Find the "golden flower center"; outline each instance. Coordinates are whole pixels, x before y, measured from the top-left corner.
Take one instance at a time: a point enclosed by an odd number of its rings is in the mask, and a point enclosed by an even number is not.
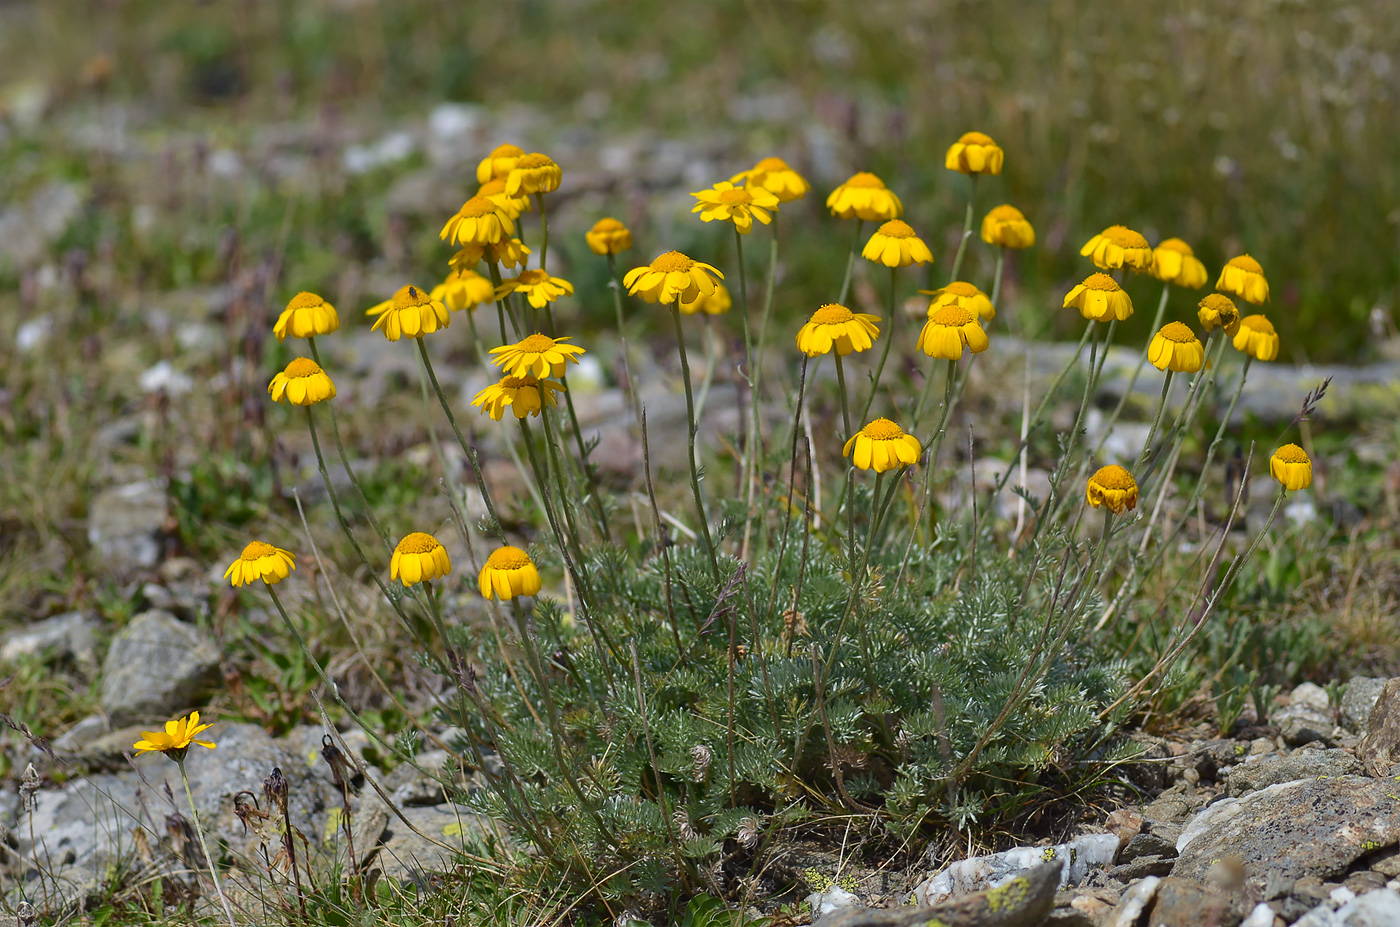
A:
[[[498,207],[483,194],[478,194],[465,202],[459,210],[459,215],[468,218],[478,218],[496,213]]]
[[[1136,487],[1135,481],[1129,472],[1124,468],[1118,465],[1110,465],[1102,468],[1095,474],[1092,481],[1104,489],[1125,491]]]
[[[929,320],[938,325],[959,328],[974,322],[976,316],[968,310],[962,307],[954,305],[947,305],[939,308],[928,316]]]
[[[396,292],[393,300],[395,309],[406,309],[421,306],[431,301],[429,295],[424,291],[412,285],[406,285]]]
[[[1022,221],[1024,217],[1020,210],[1010,205],[1004,205],[993,208],[987,216],[996,222]]]
[[[523,149],[513,144],[506,143],[498,146],[491,153],[490,157],[493,158],[519,157],[524,154]]]
[[[672,250],[659,256],[651,263],[651,270],[662,273],[687,272],[695,265],[694,260],[680,252]]]
[[[1271,322],[1264,316],[1260,314],[1254,314],[1241,319],[1241,325],[1252,330],[1262,334],[1272,335],[1275,334],[1275,329]]]
[[[403,554],[424,554],[432,551],[441,545],[436,538],[429,534],[421,532],[414,532],[404,537],[396,547],[396,552]]]
[[[862,430],[863,435],[871,440],[885,441],[898,439],[904,434],[901,428],[891,420],[884,418],[877,418],[866,425]]]
[[[991,145],[995,144],[992,138],[985,134],[977,131],[973,131],[963,134],[959,140],[960,144]]]
[[[518,284],[522,286],[535,286],[547,282],[549,278],[545,271],[535,269],[531,270],[522,271],[517,278]]]
[[[1234,267],[1255,274],[1263,274],[1262,266],[1248,254],[1244,254],[1233,258],[1227,262],[1227,266]]]
[[[882,180],[872,173],[866,172],[860,172],[851,177],[843,186],[849,187],[881,189],[886,188]]]
[[[324,301],[319,295],[309,292],[304,291],[297,294],[288,304],[288,308],[293,310],[302,309],[313,308],[324,304]]]
[[[897,219],[885,222],[878,230],[879,234],[892,238],[905,239],[915,237],[915,232],[912,227],[905,222]]]
[[[254,561],[275,554],[276,550],[273,546],[265,542],[259,541],[251,541],[244,549],[239,558],[244,561]]]
[[[595,223],[592,231],[599,232],[616,232],[624,229],[623,223],[616,219],[612,218],[604,218]]]
[[[543,353],[556,347],[554,339],[541,333],[536,333],[525,338],[516,345],[517,349],[523,352],[534,353]]]
[[[486,564],[486,568],[501,570],[513,570],[522,569],[532,564],[528,554],[521,549],[511,546],[507,546],[498,549],[489,556]]]
[[[323,373],[322,369],[313,359],[298,357],[289,363],[284,370],[285,375],[290,378],[302,378],[314,376]]]
[[[855,316],[847,307],[837,304],[822,305],[813,315],[811,321],[817,324],[837,324],[851,321]]]
[[[1195,335],[1190,328],[1183,323],[1174,321],[1167,324],[1159,331],[1158,335],[1169,341],[1180,344],[1187,344],[1197,340]]]
[[[1275,452],[1274,457],[1282,462],[1289,464],[1296,464],[1309,463],[1310,461],[1307,454],[1302,448],[1295,444],[1290,443],[1281,447]]]
[[[549,157],[541,153],[531,153],[520,157],[516,165],[516,169],[534,169],[553,166],[555,162]]]
[[[497,177],[479,186],[477,196],[484,197],[504,193],[506,186],[506,180],[502,177]]]
[[[1120,225],[1115,225],[1104,230],[1102,236],[1120,247],[1136,249],[1149,249],[1150,245],[1145,237],[1136,231]]]
[[[1194,251],[1189,245],[1179,238],[1172,238],[1163,241],[1157,246],[1158,250],[1163,250],[1175,252],[1187,256],[1194,256]]]
[[[979,295],[981,291],[975,286],[964,281],[956,281],[943,288],[942,292],[962,297],[971,297]]]
[[[524,377],[508,376],[502,378],[498,385],[503,389],[508,390],[516,390],[525,387],[535,385],[530,377]]]
[[[753,199],[750,191],[742,187],[734,187],[734,188],[720,192],[717,197],[718,201],[726,205],[747,205],[752,203]]]
[[[1109,275],[1102,273],[1095,273],[1086,279],[1082,284],[1086,289],[1112,292],[1121,289],[1116,281]]]
[[[761,160],[756,164],[754,169],[757,171],[772,172],[789,170],[789,167],[786,162],[779,158],[775,157],[769,157]]]
[[[1199,304],[1200,308],[1216,312],[1222,315],[1236,315],[1238,311],[1236,305],[1227,297],[1221,294],[1213,293],[1202,299]]]

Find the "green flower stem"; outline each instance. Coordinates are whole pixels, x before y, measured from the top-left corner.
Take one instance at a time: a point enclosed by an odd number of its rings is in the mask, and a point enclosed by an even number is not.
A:
[[[854,566],[856,550],[854,512],[853,508],[854,488],[853,479],[854,467],[848,463],[845,469],[845,477],[839,498],[846,509],[847,516],[848,554],[851,565]],[[849,403],[843,363],[841,355],[833,349],[838,383],[838,392],[841,408],[844,431],[843,449],[845,443],[855,436],[849,409]]]
[[[543,510],[543,501],[532,477],[513,442],[506,441],[506,449],[530,496],[537,508]],[[477,356],[483,370],[490,370],[491,364],[483,342],[479,336],[474,317],[474,310],[470,308],[466,310],[469,325],[472,331],[473,341]],[[425,404],[429,403],[425,386],[424,395]],[[436,432],[432,431],[433,440],[436,444]]]
[[[176,762],[190,809],[193,823],[203,855],[209,866],[210,875],[225,914],[231,927],[236,927],[236,923],[231,905],[221,885],[217,871],[217,862],[208,849],[205,836],[193,798],[186,770],[184,757],[167,754]]]
[[[1203,350],[1203,361],[1201,370],[1193,378],[1185,400],[1175,416],[1169,430],[1165,431],[1163,452],[1153,457],[1148,466],[1138,479],[1140,486],[1146,488],[1147,480],[1155,473],[1160,461],[1172,458],[1174,448],[1180,437],[1193,422],[1203,395],[1212,389],[1216,375],[1216,369],[1223,347],[1224,337],[1216,338],[1215,332],[1209,332]]]
[[[1152,444],[1160,423],[1164,409],[1168,399],[1174,372],[1169,369],[1165,372],[1163,386],[1150,428],[1141,453],[1134,469],[1140,472],[1151,452]]]
[[[1114,409],[1106,421],[1103,433],[1091,456],[1097,458],[1133,392],[1139,378],[1147,363],[1147,353],[1145,350],[1140,356],[1128,384]],[[1154,334],[1160,329],[1164,317],[1170,290],[1170,284],[1165,284],[1149,331]]]
[[[720,579],[717,554],[712,540],[702,494],[696,456],[696,439],[698,424],[696,417],[690,370],[678,304],[674,301],[670,306],[676,333],[687,405],[688,421],[687,433],[688,443],[687,457],[693,498],[702,535],[710,562],[714,580],[718,583]]]
[[[615,255],[608,253],[607,258],[612,293],[622,357],[623,370],[626,381],[625,391],[629,401],[632,405],[639,435],[641,413],[630,363],[630,352],[626,334],[622,294],[623,286],[618,272]]]
[[[1071,467],[1074,456],[1073,452],[1095,387],[1095,372],[1098,368],[1098,355],[1097,320],[1090,320],[1088,328],[1093,334],[1090,345],[1090,355],[1085,387],[1072,429],[1066,437],[1064,447],[1051,477],[1050,488],[1034,527],[1032,541],[1038,538],[1043,527],[1052,520],[1049,516],[1056,511],[1064,478]],[[999,492],[1006,474],[995,490]]]
[[[975,204],[979,175],[975,173],[970,175],[970,187],[963,230],[955,256],[951,271],[950,282],[958,281],[968,241],[972,234]]]
[[[573,501],[576,497],[571,485],[558,442],[557,428],[547,409],[542,409],[540,415],[545,434],[545,447],[547,464],[554,478],[558,493],[558,509],[562,510],[574,556],[576,563],[583,563],[582,548],[582,536],[578,528],[574,513],[575,509]]]
[[[871,379],[870,392],[860,414],[860,421],[865,422],[879,388],[880,379],[892,344],[895,339],[896,311],[896,298],[897,268],[890,268],[890,286],[888,298],[889,325],[885,339],[885,343],[875,370]]]
[[[853,270],[857,256],[861,250],[861,238],[864,220],[858,218],[856,222],[852,244],[848,257],[844,276],[837,303],[843,305],[847,302],[853,275]]]
[[[744,236],[735,225],[735,235],[740,297],[740,313],[743,326],[746,352],[744,378],[748,380],[749,403],[749,419],[742,458],[742,468],[745,498],[744,530],[740,555],[742,559],[747,557],[758,472],[763,454],[763,444],[759,415],[759,375],[756,368],[757,350],[752,338],[747,293],[747,280],[743,248]]]
[[[757,357],[752,374],[754,393],[758,393],[766,347],[769,324],[774,297],[779,248],[778,216],[775,212],[771,226],[771,234],[768,271],[765,286],[765,293],[757,346]]]
[[[1210,444],[1195,488],[1184,510],[1189,511],[1196,505],[1203,493],[1215,455],[1227,429],[1242,393],[1253,358],[1246,353],[1236,390]]]
[[[303,406],[314,450],[320,475],[324,484],[339,526],[349,541],[360,561],[371,575],[377,575],[350,527],[344,514],[336,491],[327,470],[315,425],[311,406]]]
[[[609,523],[595,475],[589,464],[588,455],[582,435],[582,431],[572,398],[572,392],[569,388],[566,374],[561,374],[560,381],[564,387],[566,406],[574,436],[580,464],[590,495],[594,502],[594,506],[602,536],[606,542],[611,542],[611,533]],[[552,336],[557,330],[551,305],[546,304],[546,317]]]
[[[546,208],[543,193],[537,191],[534,196],[539,208],[541,224],[541,245],[539,263],[539,270],[545,270],[549,241],[549,228]]]
[[[997,251],[994,274],[993,286],[990,296],[990,300],[994,308],[998,307],[999,299],[1003,276],[1006,252],[1006,247],[998,247]]]
[[[333,440],[341,462],[364,506],[366,516],[375,532],[381,539],[387,548],[392,550],[391,541],[376,517],[361,483],[351,466],[341,438],[334,404],[328,404],[327,407],[331,424]],[[318,365],[323,367],[314,336],[310,336],[308,340],[312,356]]]
[[[503,345],[510,342],[506,328],[506,319],[507,315],[505,297],[497,296],[495,300],[497,311],[500,338]],[[488,257],[486,261],[493,286],[498,293],[503,283],[499,265]],[[518,323],[514,315],[510,313],[510,321],[518,339],[521,333]]]
[[[702,419],[718,361],[718,338],[714,329],[714,317],[707,314],[704,316],[705,330],[705,345],[706,351],[704,368],[696,402],[696,413],[697,419]]]
[[[922,443],[927,459],[921,496],[915,514],[915,522],[910,528],[910,533],[896,583],[901,582],[911,555],[920,524],[931,503],[932,493],[932,474],[936,465],[937,456],[957,395],[954,388],[957,381],[957,361],[948,359],[945,376],[944,397],[938,423],[931,435]]]

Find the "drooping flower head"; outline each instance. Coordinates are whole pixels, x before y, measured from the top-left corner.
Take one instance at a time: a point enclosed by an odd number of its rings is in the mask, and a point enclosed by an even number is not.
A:
[[[1204,348],[1190,328],[1181,322],[1174,321],[1166,324],[1156,333],[1149,344],[1148,359],[1157,369],[1191,373],[1200,370],[1204,363]]]
[[[490,280],[476,272],[463,266],[449,272],[445,280],[431,291],[430,298],[441,301],[450,311],[457,311],[475,308],[494,299],[495,289]]]
[[[516,343],[490,349],[491,363],[501,368],[503,374],[516,377],[532,376],[536,377],[563,376],[568,364],[578,364],[578,356],[586,353],[584,348],[568,343],[569,337],[552,338],[542,333],[535,333]]]
[[[383,332],[388,340],[396,341],[403,337],[416,338],[450,326],[450,313],[444,304],[425,291],[412,285],[406,285],[398,290],[391,299],[371,307],[365,314],[378,317],[371,330]]]
[[[142,731],[142,739],[132,744],[138,755],[148,752],[161,752],[172,759],[183,760],[189,746],[198,745],[213,750],[217,744],[208,740],[197,739],[198,735],[213,726],[209,724],[201,724],[199,712],[195,711],[188,716],[166,722],[164,731]]]
[[[1203,263],[1194,256],[1194,250],[1180,238],[1170,238],[1161,242],[1152,252],[1153,256],[1150,272],[1157,279],[1187,288],[1198,289],[1207,282],[1208,276]]]
[[[502,268],[509,269],[524,265],[532,250],[516,238],[503,238],[499,241],[487,244],[469,243],[455,253],[449,260],[449,265],[457,269],[471,269],[484,258],[490,262],[499,264]]]
[[[1107,274],[1095,273],[1073,288],[1064,299],[1063,306],[1078,308],[1084,318],[1099,321],[1106,321],[1110,319],[1125,320],[1133,314],[1133,308],[1131,300],[1125,291]]]
[[[615,255],[632,247],[632,232],[620,221],[611,217],[606,217],[597,221],[585,235],[586,242],[593,253],[600,256]]]
[[[516,277],[504,281],[496,291],[496,297],[500,299],[513,292],[519,292],[527,298],[531,306],[540,309],[566,295],[572,295],[574,291],[573,285],[563,278],[553,277],[543,270],[524,270]]]
[[[741,172],[730,178],[731,183],[743,183],[749,187],[760,187],[776,196],[779,202],[790,202],[804,197],[810,189],[809,182],[780,158],[769,157],[761,160],[750,170]]]
[[[563,386],[555,381],[527,376],[521,377],[505,376],[498,382],[487,387],[478,393],[470,404],[499,422],[508,407],[519,420],[530,416],[539,416],[544,405],[553,408],[558,404],[554,393],[563,391]]]
[[[1019,209],[1008,204],[995,207],[987,213],[983,220],[981,228],[981,236],[984,241],[995,246],[1019,250],[1031,247],[1035,242],[1035,230]]]
[[[883,223],[872,235],[862,251],[863,258],[892,268],[931,263],[934,259],[930,249],[916,234],[913,228],[902,220],[896,219]]]
[[[552,192],[557,190],[562,180],[562,168],[549,157],[540,153],[531,153],[521,156],[507,174],[505,191],[507,195],[513,196]]]
[[[480,185],[476,195],[480,197],[484,197],[497,205],[512,220],[518,219],[523,213],[532,211],[533,205],[528,195],[512,196],[506,193],[506,180],[502,177],[497,177]]]
[[[334,307],[317,294],[303,291],[292,298],[274,325],[274,334],[280,342],[289,337],[300,338],[328,334],[339,329],[338,315]]]
[[[1116,515],[1135,508],[1138,497],[1138,487],[1134,478],[1126,469],[1118,465],[1108,465],[1100,469],[1088,479],[1086,490],[1086,501],[1093,508],[1106,507]]]
[[[1004,152],[992,138],[983,133],[974,131],[963,134],[957,142],[950,146],[945,157],[945,168],[965,174],[982,174],[999,175],[1002,171]]]
[[[796,337],[797,347],[810,358],[829,353],[834,349],[839,357],[866,350],[871,347],[879,332],[877,316],[864,313],[854,313],[846,307],[838,304],[826,304],[819,308],[799,331]]]
[[[335,384],[316,362],[310,358],[298,357],[289,362],[283,371],[276,374],[269,384],[268,391],[273,401],[284,401],[301,406],[309,406],[336,396]]]
[[[1081,248],[1081,255],[1090,257],[1095,265],[1103,269],[1117,269],[1125,266],[1134,271],[1145,272],[1151,269],[1153,261],[1153,252],[1146,238],[1138,232],[1121,225],[1115,225],[1094,236]]]
[[[1234,294],[1253,304],[1259,305],[1269,300],[1269,286],[1260,263],[1247,253],[1230,259],[1223,268],[1216,284],[1216,290]]]
[[[414,532],[407,535],[398,543],[392,555],[390,568],[391,580],[397,579],[406,587],[422,582],[432,581],[448,574],[451,569],[450,557],[444,547],[433,535],[421,532]]]
[[[1278,448],[1270,458],[1270,475],[1288,491],[1295,491],[1309,487],[1312,481],[1312,465],[1309,457],[1302,447],[1289,443]]]
[[[484,184],[495,178],[504,178],[524,154],[523,149],[511,144],[502,144],[496,148],[484,159],[478,165],[476,174],[478,183]]]
[[[1232,300],[1220,293],[1210,293],[1198,303],[1198,318],[1205,331],[1209,332],[1221,327],[1227,335],[1232,337],[1237,334],[1240,326],[1240,317],[1238,309]]]
[[[262,541],[251,541],[244,549],[239,558],[232,563],[225,572],[224,578],[229,579],[233,587],[239,587],[260,579],[270,585],[275,584],[288,577],[295,568],[294,555],[289,551],[275,547]]]
[[[542,582],[537,569],[526,552],[514,546],[502,546],[491,553],[479,574],[479,590],[486,599],[510,600],[522,596],[534,596],[541,590]]]
[[[638,296],[647,302],[666,304],[693,301],[699,296],[710,296],[724,275],[713,266],[693,259],[675,250],[662,253],[649,265],[632,269],[624,277],[624,285],[628,287],[629,294]]]
[[[511,237],[515,229],[514,221],[501,206],[488,197],[478,195],[468,199],[446,223],[440,233],[440,238],[451,244],[469,245],[474,244],[483,245],[492,244]]]
[[[732,306],[732,297],[726,286],[721,283],[717,283],[714,292],[708,296],[698,295],[692,300],[679,302],[678,307],[681,313],[687,315],[701,313],[708,315],[726,314]]]
[[[1233,339],[1233,344],[1236,349],[1259,361],[1272,361],[1278,356],[1280,340],[1271,322],[1263,314],[1253,314],[1240,319],[1239,328]]]
[[[827,198],[826,205],[834,216],[845,219],[856,218],[866,221],[886,221],[899,218],[902,214],[902,204],[898,196],[888,189],[880,178],[870,172],[859,172],[837,187]]]
[[[917,438],[906,433],[893,421],[882,417],[872,420],[846,442],[843,448],[843,456],[849,456],[856,468],[880,473],[917,463],[923,449]]]
[[[945,306],[956,306],[974,313],[982,320],[992,320],[995,316],[995,308],[986,294],[974,285],[963,281],[955,281],[944,287],[932,291],[920,290],[920,294],[932,296],[927,312],[929,316]]]
[[[711,189],[691,193],[698,201],[692,208],[692,213],[699,213],[702,221],[707,222],[719,220],[732,222],[739,234],[749,234],[755,219],[766,225],[771,222],[770,210],[777,210],[780,201],[777,196],[760,186],[737,186],[727,181],[721,181]]]
[[[954,361],[962,358],[965,348],[975,354],[986,350],[989,346],[989,339],[980,324],[976,313],[959,305],[945,305],[935,309],[930,308],[927,321],[919,337],[919,347],[926,355]]]

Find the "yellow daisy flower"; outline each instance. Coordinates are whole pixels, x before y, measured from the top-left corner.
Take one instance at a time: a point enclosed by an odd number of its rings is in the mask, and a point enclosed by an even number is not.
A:
[[[777,197],[780,202],[788,202],[803,198],[810,189],[810,183],[780,158],[770,157],[761,160],[750,170],[741,172],[730,178],[732,183],[742,183],[749,188],[760,187]]]
[[[294,405],[309,406],[336,396],[335,384],[313,359],[298,357],[289,362],[283,371],[276,374],[269,384],[268,391],[273,401],[286,401]]]
[[[699,296],[711,296],[724,275],[711,265],[696,261],[680,252],[672,250],[659,256],[649,265],[632,269],[624,277],[624,285],[628,287],[629,295],[637,295],[647,302],[657,302],[664,304],[693,301]]]
[[[893,421],[882,417],[871,421],[847,441],[843,448],[843,456],[849,456],[856,468],[880,473],[917,463],[923,449],[917,438],[906,433]]]
[[[537,333],[529,336],[519,342],[494,348],[490,350],[492,364],[501,368],[503,374],[510,376],[559,377],[564,375],[567,364],[578,364],[577,357],[587,352],[582,347],[566,343],[570,337],[552,338],[542,333]]]
[[[1019,209],[1010,205],[1001,205],[990,210],[984,217],[981,228],[981,237],[987,243],[995,246],[1019,250],[1031,247],[1035,242],[1035,230]]]
[[[1105,322],[1110,319],[1125,320],[1134,313],[1131,299],[1112,277],[1102,273],[1095,273],[1076,286],[1068,293],[1063,302],[1064,308],[1077,307],[1084,318]]]
[[[1208,274],[1202,262],[1194,256],[1193,249],[1180,238],[1170,238],[1163,241],[1154,249],[1150,274],[1160,280],[1188,288],[1197,289],[1205,285],[1208,279]]]
[[[473,309],[494,299],[495,290],[489,279],[465,267],[460,267],[450,272],[443,282],[433,289],[429,294],[430,298],[440,301],[451,311],[460,311],[464,309]]]
[[[495,201],[483,196],[474,196],[466,201],[455,215],[448,220],[440,233],[440,238],[451,244],[492,244],[511,237],[515,229],[514,221]]]
[[[992,320],[995,316],[995,308],[986,294],[974,285],[961,281],[955,281],[942,288],[934,290],[919,290],[920,294],[933,296],[927,311],[930,316],[936,311],[946,306],[956,306],[974,313],[982,320]]]
[[[797,347],[810,358],[836,351],[839,357],[869,349],[878,335],[879,316],[863,313],[854,313],[846,307],[838,304],[826,304],[819,308],[799,331],[796,337]]]
[[[1180,322],[1173,321],[1166,324],[1152,338],[1148,350],[1148,359],[1157,369],[1183,373],[1193,373],[1200,370],[1204,363],[1204,347],[1189,327]]]
[[[504,178],[524,154],[523,149],[511,144],[502,144],[496,148],[484,159],[478,165],[476,174],[478,183],[484,184],[495,178]]]
[[[229,579],[233,587],[239,587],[259,579],[269,584],[275,584],[288,577],[291,570],[295,569],[294,554],[261,541],[252,541],[244,549],[239,558],[232,563],[224,573],[224,578]]]
[[[861,172],[854,175],[834,190],[827,199],[826,205],[834,216],[845,219],[856,218],[867,221],[886,221],[899,218],[902,214],[902,204],[898,196],[888,189],[880,178],[870,172]]]
[[[1090,257],[1095,265],[1103,269],[1117,269],[1125,266],[1135,271],[1147,271],[1152,268],[1153,252],[1146,238],[1136,231],[1120,225],[1115,225],[1092,237],[1081,249],[1081,255]]]
[[[508,406],[519,420],[531,415],[538,417],[544,405],[554,408],[558,404],[554,393],[563,391],[563,385],[547,379],[538,379],[532,376],[519,377],[505,376],[498,383],[490,385],[478,393],[470,404],[499,422]]]
[[[766,225],[772,221],[768,210],[776,210],[780,202],[775,195],[761,187],[739,187],[728,181],[720,181],[712,189],[691,193],[698,201],[692,208],[692,213],[699,213],[702,221],[707,222],[719,220],[732,222],[739,234],[750,234],[754,219]]]
[[[450,559],[443,545],[431,534],[414,532],[407,535],[398,543],[392,555],[390,568],[391,580],[397,579],[406,587],[422,582],[432,581],[448,574],[451,569]]]
[[[550,276],[547,272],[540,270],[524,270],[516,277],[504,281],[496,291],[496,298],[500,299],[513,292],[519,291],[528,299],[530,306],[540,309],[566,295],[572,295],[574,291],[573,285],[562,278]]]
[[[606,217],[597,221],[585,235],[586,242],[593,253],[600,256],[615,255],[632,247],[632,232],[620,221],[611,217]]]
[[[989,339],[979,324],[977,314],[958,305],[945,305],[929,311],[927,321],[919,337],[919,347],[926,355],[955,361],[963,356],[965,348],[975,354],[985,351],[989,346]]]
[[[557,190],[562,180],[562,168],[546,155],[539,153],[532,153],[521,156],[507,174],[505,192],[511,196],[526,195],[551,192]]]
[[[1222,270],[1216,285],[1216,289],[1239,296],[1248,302],[1258,305],[1269,300],[1269,286],[1260,264],[1247,253],[1230,259]]]
[[[288,336],[299,338],[328,334],[339,330],[339,320],[336,310],[319,295],[303,291],[292,298],[274,325],[274,334],[281,343]]]
[[[945,168],[967,174],[982,174],[999,175],[1002,170],[1004,155],[1003,151],[988,135],[974,131],[963,134],[948,150],[945,157]]]
[[[470,269],[485,258],[492,263],[496,263],[506,270],[525,265],[532,250],[516,238],[503,238],[499,241],[483,245],[474,243],[468,244],[456,252],[449,260],[449,265],[458,269]]]
[[[1086,501],[1092,508],[1107,507],[1115,514],[1120,515],[1124,512],[1135,508],[1138,497],[1138,487],[1132,475],[1120,465],[1109,465],[1100,469],[1088,479],[1086,490]]]
[[[892,268],[931,263],[934,258],[929,248],[916,234],[912,227],[903,221],[897,219],[884,222],[870,238],[862,251],[863,258]]]
[[[479,590],[486,599],[507,600],[522,596],[534,596],[541,590],[542,582],[537,569],[526,552],[514,546],[501,546],[488,557],[479,575]]]
[[[1221,293],[1212,293],[1203,298],[1198,305],[1198,318],[1205,331],[1209,332],[1217,328],[1222,328],[1226,335],[1233,337],[1238,333],[1240,325],[1240,315],[1234,302]]]
[[[197,735],[210,728],[212,724],[200,724],[200,716],[198,711],[194,711],[189,716],[165,722],[165,731],[142,731],[142,739],[132,744],[138,755],[148,752],[161,752],[173,758],[182,759],[190,745],[199,745],[212,750],[217,746],[213,741],[197,739]]]
[[[709,315],[726,314],[732,306],[732,297],[726,286],[717,282],[714,292],[708,296],[700,295],[689,301],[682,301],[677,305],[682,314],[690,314],[703,313]]]
[[[412,285],[406,285],[398,290],[391,299],[371,307],[365,314],[378,316],[371,331],[382,330],[388,340],[395,341],[404,336],[416,338],[450,326],[450,313],[441,301],[433,298],[430,293]]]
[[[532,211],[532,202],[528,196],[511,196],[505,193],[506,183],[505,178],[497,177],[480,185],[476,195],[487,198],[498,206],[508,216],[513,220],[518,219],[521,214]]]
[[[1233,344],[1236,349],[1260,361],[1273,361],[1278,356],[1280,340],[1271,322],[1263,314],[1253,314],[1240,319],[1239,328],[1233,339]]]
[[[1291,443],[1282,446],[1275,451],[1270,460],[1270,472],[1272,477],[1290,491],[1295,491],[1309,487],[1312,481],[1312,464],[1306,452],[1298,445]]]

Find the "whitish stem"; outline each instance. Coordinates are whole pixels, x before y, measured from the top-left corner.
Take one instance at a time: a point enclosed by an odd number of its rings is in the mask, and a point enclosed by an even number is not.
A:
[[[217,871],[217,862],[208,849],[206,840],[193,799],[183,757],[176,758],[172,756],[178,767],[191,812],[193,824],[199,840],[201,851],[209,867],[211,877],[225,914],[231,927],[236,927],[236,923],[231,905],[222,887]]]

